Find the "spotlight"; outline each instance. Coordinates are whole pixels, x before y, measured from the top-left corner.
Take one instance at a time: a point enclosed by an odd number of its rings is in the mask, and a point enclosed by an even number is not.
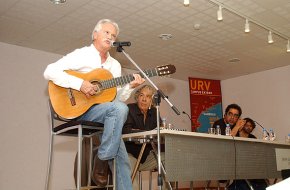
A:
[[[223,19],[222,12],[222,8],[220,4],[217,12],[217,19],[218,21],[222,21]]]
[[[272,33],[273,32],[269,31],[268,38],[268,43],[270,43],[270,44],[274,42],[273,40]]]
[[[287,48],[287,52],[290,52],[290,41],[288,40]]]
[[[188,7],[190,3],[189,0],[184,0],[184,6],[187,7]]]
[[[51,2],[58,5],[58,4],[62,4],[66,2],[66,0],[50,0]]]
[[[250,28],[248,19],[246,19],[245,26],[245,31],[246,33],[250,32]]]

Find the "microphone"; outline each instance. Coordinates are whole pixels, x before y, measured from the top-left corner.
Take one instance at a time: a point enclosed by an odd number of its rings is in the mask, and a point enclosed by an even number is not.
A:
[[[189,117],[189,113],[188,115],[184,110],[182,113],[188,116],[189,119],[192,123],[192,120],[190,116]]]
[[[269,136],[269,132],[260,124],[256,121],[254,120],[255,123],[259,125],[262,129],[266,131]]]
[[[115,42],[111,41],[111,47],[118,47],[127,46],[131,46],[131,42],[127,41],[128,42]]]

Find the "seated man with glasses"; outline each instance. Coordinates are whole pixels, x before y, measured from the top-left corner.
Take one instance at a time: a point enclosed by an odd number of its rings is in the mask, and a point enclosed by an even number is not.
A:
[[[239,105],[235,104],[231,104],[229,105],[228,105],[225,111],[224,118],[222,118],[216,121],[213,125],[214,129],[218,124],[220,127],[222,136],[226,134],[225,133],[226,124],[230,124],[231,130],[232,128],[231,135],[233,136],[249,138],[257,138],[252,134],[251,134],[256,125],[255,125],[254,121],[250,118],[239,119],[242,113],[242,111]],[[255,190],[263,190],[267,187],[267,183],[266,180],[262,179],[254,179],[250,180],[234,180],[228,188],[230,190],[251,190],[252,187]],[[224,183],[228,181],[227,180],[219,180],[220,183]]]
[[[245,122],[244,120],[240,119],[240,117],[242,114],[242,110],[239,105],[235,104],[231,104],[229,105],[228,105],[225,111],[224,117],[214,122],[213,127],[214,128],[215,128],[219,125],[221,130],[221,134],[224,135],[225,135],[226,124],[230,124],[230,126],[232,130],[232,135],[234,136],[241,127],[244,126]]]

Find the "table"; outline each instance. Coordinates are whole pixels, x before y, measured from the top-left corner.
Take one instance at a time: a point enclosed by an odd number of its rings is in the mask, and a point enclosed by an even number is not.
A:
[[[276,157],[275,148],[290,149],[290,145],[284,143],[268,141],[257,139],[207,134],[203,133],[192,132],[164,129],[160,131],[161,138],[165,146],[165,162],[166,176],[169,181],[185,181],[208,180],[250,179],[277,178],[281,178],[281,172],[277,171],[276,162]],[[123,139],[155,139],[157,135],[157,130],[127,134],[123,135]]]

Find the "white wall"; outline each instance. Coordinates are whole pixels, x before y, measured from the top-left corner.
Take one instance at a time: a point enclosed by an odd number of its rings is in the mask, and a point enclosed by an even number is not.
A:
[[[0,172],[0,189],[25,189],[36,190],[43,189],[46,170],[48,147],[48,137],[49,131],[48,124],[49,120],[48,115],[46,88],[47,84],[42,75],[44,69],[47,64],[60,57],[59,56],[31,49],[23,48],[11,45],[0,43],[1,60],[0,58],[1,96],[0,100],[1,106],[1,114],[0,155],[1,153]],[[64,171],[68,162],[62,162]],[[64,175],[64,180],[69,179]],[[66,150],[61,154],[66,154]],[[61,143],[58,148],[61,149]]]
[[[1,121],[0,146],[0,153],[1,157],[0,168],[0,189],[23,189],[36,190],[43,189],[45,180],[48,148],[49,123],[47,101],[47,81],[44,80],[42,74],[46,65],[60,58],[62,56],[54,54],[26,48],[0,43],[0,66],[1,96],[0,100],[1,106],[1,112],[0,117]],[[290,88],[288,84],[290,80],[290,66],[246,76],[222,81],[223,105],[235,102],[241,105],[244,111],[243,116],[249,116],[257,120],[267,128],[272,127],[276,130],[280,139],[289,132],[289,117],[290,111],[287,109],[289,104],[288,98],[290,94]],[[60,137],[55,140],[56,148],[55,159],[51,189],[57,190],[64,189],[72,189],[74,186],[73,175],[73,164],[76,151],[76,139]],[[162,90],[169,96],[169,100],[178,108],[180,112],[185,111],[190,114],[188,82],[166,78],[153,78],[157,85]],[[169,122],[178,128],[190,130],[190,122],[187,116],[182,114],[178,117],[162,99],[161,108],[161,115],[167,117]],[[131,73],[131,70],[125,70],[125,73]]]

